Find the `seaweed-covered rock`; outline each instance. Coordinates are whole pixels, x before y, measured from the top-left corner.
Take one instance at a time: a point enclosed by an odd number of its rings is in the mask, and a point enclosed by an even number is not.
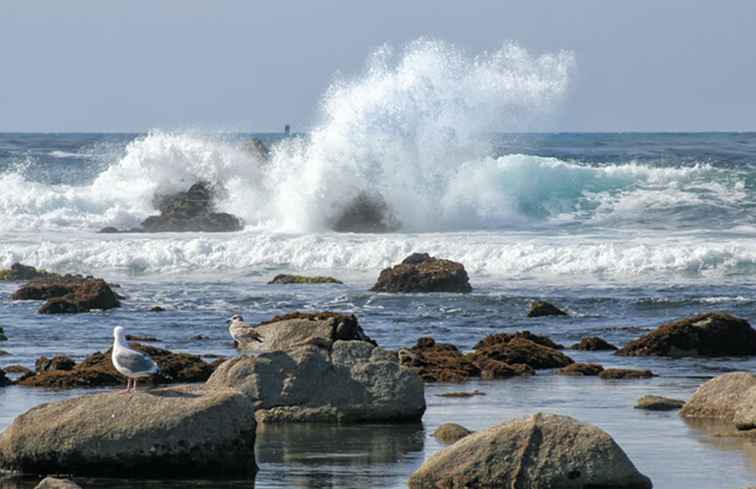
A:
[[[110,476],[115,473],[129,473],[131,477],[176,477],[248,475],[258,470],[254,460],[255,422],[252,401],[235,390],[194,391],[186,388],[170,388],[148,392],[137,392],[127,395],[112,393],[89,395],[40,405],[19,416],[0,436],[0,468],[27,474],[65,473],[77,475]]]
[[[608,368],[603,370],[599,375],[600,378],[605,380],[616,379],[647,379],[655,376],[650,370],[640,369],[609,368]]]
[[[568,489],[597,488],[630,489],[652,489],[652,482],[637,470],[624,452],[608,434],[596,427],[566,416],[539,414],[519,419],[471,434],[433,455],[409,478],[410,489],[462,488],[473,487],[479,489],[518,488],[540,489],[551,488]]]
[[[473,433],[473,432],[458,424],[454,423],[445,423],[441,425],[434,431],[433,436],[445,444],[451,444]]]
[[[142,230],[146,232],[220,232],[237,231],[243,229],[243,223],[241,219],[230,214],[214,212],[215,191],[208,183],[200,182],[191,186],[188,191],[155,198],[156,207],[160,210],[160,215],[150,216],[141,223]]]
[[[11,265],[10,269],[0,269],[0,281],[25,281],[29,280],[53,277],[57,275],[43,270],[39,270],[32,266],[24,265],[20,263],[15,263]]]
[[[527,316],[532,318],[533,317],[556,316],[567,316],[568,314],[564,311],[556,306],[548,302],[540,300],[536,300],[531,302],[529,306],[529,310]]]
[[[580,342],[572,345],[571,349],[575,350],[586,351],[610,351],[617,350],[617,347],[599,337],[593,336],[585,337],[580,340]]]
[[[332,277],[324,276],[307,276],[284,274],[278,274],[267,284],[281,284],[285,285],[296,284],[342,284],[344,283]]]
[[[487,336],[482,340],[477,343],[474,347],[475,350],[502,343],[508,343],[514,339],[519,338],[525,339],[537,344],[550,348],[559,350],[564,349],[564,346],[555,342],[547,337],[534,334],[526,330],[513,333],[500,333]]]
[[[475,350],[473,356],[477,362],[484,359],[498,360],[511,365],[518,364],[524,364],[534,369],[560,368],[573,363],[572,359],[558,350],[543,345],[522,337],[515,337],[507,342],[486,343],[484,339]]]
[[[701,356],[708,357],[742,355],[756,355],[756,332],[747,321],[725,313],[716,312],[702,314],[663,324],[654,331],[625,345],[615,354],[623,356],[667,356],[671,357],[692,356]]]
[[[601,365],[589,363],[574,363],[560,369],[559,373],[563,375],[574,376],[599,376],[604,369]]]
[[[12,299],[17,300],[48,300],[40,307],[39,312],[49,314],[86,312],[93,309],[109,309],[121,306],[119,300],[108,283],[101,279],[90,277],[83,277],[79,275],[67,275],[50,278],[32,280],[20,288],[13,294]]]
[[[460,263],[448,260],[435,258],[427,254],[415,253],[406,258],[402,263],[382,270],[375,284],[370,291],[379,292],[404,293],[427,292],[440,292],[469,293],[472,289],[469,283],[469,278],[464,266]]]
[[[657,411],[669,411],[681,409],[685,403],[685,401],[653,395],[645,395],[639,399],[634,407],[638,409]]]
[[[69,357],[62,355],[57,355],[50,358],[43,356],[37,359],[35,363],[35,369],[37,372],[60,371],[68,371],[73,369],[75,365],[75,361]]]
[[[680,413],[683,417],[692,418],[700,418],[719,419],[725,421],[732,421],[737,407],[744,396],[751,388],[756,387],[756,374],[749,372],[731,372],[716,377],[702,384],[685,404]]]
[[[402,366],[415,372],[426,382],[462,382],[470,377],[477,377],[482,372],[469,355],[465,355],[454,345],[446,343],[437,343],[432,337],[424,337],[417,340],[416,345],[408,349],[399,350],[399,360]]]

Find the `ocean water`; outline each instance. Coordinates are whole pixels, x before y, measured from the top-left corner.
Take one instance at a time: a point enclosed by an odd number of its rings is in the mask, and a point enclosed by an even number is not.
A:
[[[0,367],[20,363],[31,367],[38,356],[64,353],[78,359],[109,346],[114,325],[162,340],[156,346],[205,355],[233,355],[224,320],[237,311],[253,322],[295,310],[354,311],[368,334],[388,349],[411,345],[423,335],[469,348],[487,334],[526,329],[568,345],[587,335],[597,335],[621,346],[665,321],[704,311],[724,310],[756,322],[756,133],[555,134],[526,132],[529,122],[545,117],[567,88],[572,61],[568,52],[534,57],[515,46],[471,58],[442,43],[418,42],[399,55],[383,49],[374,55],[359,78],[336,81],[324,96],[322,122],[305,135],[155,130],[145,134],[0,134],[0,268],[18,261],[53,271],[93,274],[119,284],[124,306],[111,311],[61,316],[37,315],[38,304],[9,300],[17,285],[0,282],[0,322],[10,339],[1,345]],[[634,411],[634,400],[647,393],[686,398],[706,379],[731,370],[756,370],[756,358],[688,359],[622,358],[603,352],[566,352],[577,361],[594,361],[607,366],[650,368],[660,377],[637,381],[566,378],[545,370],[532,378],[427,387],[428,410],[421,425],[337,427],[291,426],[259,430],[256,455],[261,468],[254,483],[256,488],[400,488],[422,461],[441,447],[429,434],[441,423],[453,420],[476,430],[540,410],[571,415],[607,430],[660,489],[733,489],[756,483],[756,442],[713,436],[711,426],[688,425],[675,414]],[[132,227],[154,212],[154,194],[183,190],[200,179],[219,186],[218,208],[244,218],[246,229],[232,233],[97,234],[103,226]],[[379,271],[416,251],[464,262],[475,290],[469,295],[437,294],[386,295],[368,292]],[[331,224],[362,191],[381,195],[401,228],[386,234],[336,233]],[[9,387],[0,390],[0,429],[33,405],[82,393]],[[346,285],[274,286],[265,283],[279,272],[333,275]],[[570,318],[526,319],[528,301],[543,297],[570,310]],[[139,482],[122,473],[122,480],[86,481],[86,487],[170,487],[169,482]],[[182,481],[176,487],[250,487],[251,481]],[[262,161],[244,145],[253,136],[271,145],[271,160]],[[467,400],[437,397],[445,391],[478,388],[488,395]],[[147,312],[156,303],[168,309],[160,314]],[[33,487],[33,481],[20,481],[7,487]],[[191,341],[199,333],[210,339]]]

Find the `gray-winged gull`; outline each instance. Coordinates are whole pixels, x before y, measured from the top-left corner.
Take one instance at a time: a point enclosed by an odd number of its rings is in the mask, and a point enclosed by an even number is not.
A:
[[[229,332],[232,338],[239,344],[252,341],[263,342],[262,336],[256,331],[254,327],[244,321],[241,315],[237,314],[230,318],[227,322],[229,325]]]
[[[138,378],[151,376],[159,371],[157,364],[148,356],[129,348],[126,339],[124,328],[119,326],[114,328],[113,332],[114,338],[112,353],[112,362],[117,371],[128,378],[125,392],[136,390]]]

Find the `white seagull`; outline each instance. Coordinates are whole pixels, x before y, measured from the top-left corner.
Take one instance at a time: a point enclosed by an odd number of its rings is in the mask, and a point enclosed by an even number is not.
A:
[[[244,321],[240,314],[236,314],[226,321],[229,325],[229,332],[232,338],[239,344],[254,341],[263,342],[262,336],[256,331],[254,327]]]
[[[159,371],[157,364],[148,356],[129,348],[126,339],[125,331],[123,327],[118,326],[113,329],[114,340],[112,352],[112,362],[117,371],[128,378],[125,393],[136,390],[138,378],[151,376]]]

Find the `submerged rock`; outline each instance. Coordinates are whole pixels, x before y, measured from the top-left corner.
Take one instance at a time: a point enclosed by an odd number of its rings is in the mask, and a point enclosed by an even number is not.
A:
[[[409,479],[410,489],[425,489],[474,487],[481,489],[496,489],[504,487],[537,489],[542,488],[579,489],[588,487],[622,489],[652,489],[651,481],[637,470],[624,452],[608,434],[596,427],[576,420],[571,417],[538,413],[533,416],[512,421],[467,436],[430,457]]]
[[[435,258],[425,253],[414,253],[406,258],[402,263],[382,270],[376,283],[370,290],[374,292],[410,293],[415,292],[444,292],[469,293],[472,289],[469,283],[469,278],[464,266],[460,263],[448,260]]]
[[[456,398],[467,398],[477,396],[484,396],[487,394],[484,392],[482,392],[476,389],[476,390],[469,392],[464,391],[448,392],[440,394],[436,394],[437,397]]]
[[[21,287],[12,296],[12,300],[46,300],[47,302],[41,306],[38,312],[45,314],[86,312],[95,309],[105,310],[120,306],[120,301],[107,282],[101,279],[90,277],[83,277],[79,275],[61,275],[50,278],[32,280]]]
[[[370,233],[383,233],[399,230],[400,224],[381,194],[373,192],[361,192],[344,207],[331,221],[331,228],[336,231],[341,232]]]
[[[639,399],[637,403],[634,407],[637,409],[651,410],[656,411],[668,411],[681,409],[685,403],[685,401],[674,399],[653,395],[645,395]]]
[[[529,310],[527,316],[532,318],[533,317],[556,316],[567,316],[567,313],[556,306],[548,302],[539,300],[535,300],[530,303]]]
[[[424,384],[417,375],[400,367],[395,355],[365,341],[338,341],[333,342],[332,351],[313,345],[306,345],[286,351],[262,353],[256,357],[244,356],[230,359],[221,364],[205,385],[209,389],[237,389],[256,402],[258,422],[269,423],[294,422],[332,422],[345,423],[391,421],[419,421],[425,410]]]
[[[342,284],[344,283],[332,277],[322,276],[306,276],[283,274],[279,274],[272,279],[268,284]]]
[[[191,391],[185,387],[127,394],[111,393],[91,395],[39,405],[19,416],[0,436],[0,468],[27,474],[65,473],[78,475],[107,476],[128,471],[131,477],[178,477],[248,475],[258,470],[254,460],[255,422],[252,402],[235,390]]]
[[[640,369],[609,368],[608,368],[603,370],[599,375],[600,378],[605,380],[616,379],[647,379],[655,376],[650,370]]]
[[[50,273],[45,270],[39,270],[32,266],[24,265],[20,263],[15,263],[11,265],[10,269],[0,269],[0,281],[24,281],[43,278],[55,277],[57,274]]]
[[[586,363],[574,363],[560,369],[559,373],[563,375],[574,376],[599,376],[604,370],[603,366],[598,364]]]
[[[473,433],[473,432],[458,424],[454,423],[444,423],[435,430],[433,436],[445,444],[451,444]]]
[[[83,489],[79,485],[72,481],[68,479],[61,479],[48,476],[39,483],[34,489]]]
[[[717,419],[731,422],[734,417],[737,406],[744,397],[745,393],[756,386],[756,374],[748,372],[730,372],[716,377],[702,384],[685,404],[680,412],[681,416],[688,418],[700,418]]]
[[[747,321],[725,313],[716,312],[702,314],[663,324],[654,331],[625,345],[615,354],[623,356],[668,356],[672,357],[691,356],[704,356],[709,357],[739,355],[756,355],[756,332]]]
[[[571,349],[583,351],[607,351],[618,350],[618,347],[611,344],[599,337],[592,336],[582,338],[580,342],[575,344],[571,346]]]

